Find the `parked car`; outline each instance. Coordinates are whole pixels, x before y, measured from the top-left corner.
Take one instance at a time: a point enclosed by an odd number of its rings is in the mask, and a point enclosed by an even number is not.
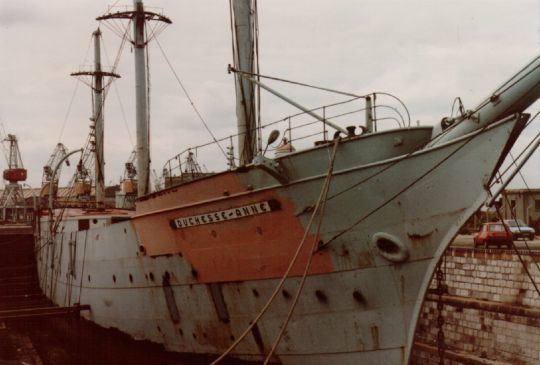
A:
[[[491,222],[489,223],[484,223],[480,231],[474,235],[474,247],[487,247],[491,245],[496,245],[499,249],[503,245],[505,245],[509,248],[511,248],[513,239],[509,226],[501,222]]]
[[[535,230],[527,225],[527,224],[520,219],[509,219],[504,221],[509,227],[512,233],[514,241],[521,238],[529,239],[527,240],[533,240],[535,237]]]

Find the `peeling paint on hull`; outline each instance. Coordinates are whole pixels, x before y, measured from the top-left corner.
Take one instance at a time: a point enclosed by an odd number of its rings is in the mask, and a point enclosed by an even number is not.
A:
[[[168,350],[186,353],[220,354],[240,335],[264,305],[288,265],[309,220],[309,206],[314,204],[324,180],[324,163],[316,171],[307,154],[298,154],[283,162],[284,166],[296,166],[295,174],[288,185],[278,184],[273,177],[255,168],[245,172],[230,172],[147,197],[134,219],[69,235],[69,229],[57,235],[55,243],[42,250],[38,259],[43,288],[59,306],[79,301],[92,307],[86,318],[106,328],[117,328],[133,337],[163,344]],[[513,120],[495,125],[475,135],[429,150],[387,159],[379,163],[357,164],[342,153],[334,174],[320,236],[308,231],[308,246],[314,240],[323,244],[315,256],[303,293],[274,359],[286,365],[307,364],[405,364],[408,360],[415,324],[425,291],[438,259],[463,222],[481,205],[486,196],[482,183],[492,172],[514,125]],[[282,291],[252,333],[231,354],[238,358],[256,360],[263,358],[278,332],[294,296],[309,250],[304,250]],[[281,209],[275,212],[177,230],[169,224],[172,219],[224,210],[272,199],[279,201]],[[372,239],[378,231],[394,237],[408,250],[407,259],[399,264],[389,261],[379,251],[393,246],[377,245]],[[69,257],[66,246],[70,236],[77,248],[72,275],[67,272]],[[195,203],[187,201],[191,195],[204,201]],[[55,276],[50,273],[50,262],[54,262]],[[328,151],[321,149],[323,155],[328,160]]]

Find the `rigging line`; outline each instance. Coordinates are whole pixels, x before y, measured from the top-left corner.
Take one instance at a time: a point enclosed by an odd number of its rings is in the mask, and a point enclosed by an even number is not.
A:
[[[535,141],[536,139],[540,137],[540,133],[539,131],[536,135],[528,144],[518,155],[514,161],[519,160],[523,155],[532,145]],[[540,115],[540,111],[539,111],[531,118],[529,120],[523,129],[527,128],[531,123],[534,119],[535,119]],[[504,172],[500,172],[501,177],[505,175],[510,169],[513,166],[510,164],[507,168],[502,171]],[[490,187],[491,187],[495,184],[495,180],[491,185]]]
[[[169,67],[173,73],[176,79],[195,112],[203,125],[212,138],[219,148],[225,158],[227,159],[227,155],[217,139],[210,129],[193,101],[190,96],[172,65],[164,51],[157,37],[156,36],[155,40],[157,44]]]
[[[90,52],[90,49],[92,45],[93,35],[90,35],[87,48],[83,61],[83,65],[87,63],[88,59],[88,56]]]
[[[538,68],[540,67],[540,64],[529,71],[509,85],[503,84],[499,89],[498,88],[494,94],[499,96],[505,93],[511,88],[534,72]],[[478,112],[485,107],[491,103],[491,98],[488,98],[482,102],[476,109],[472,111],[473,114]],[[534,59],[531,63],[535,61],[539,58]],[[530,65],[529,63],[524,69]],[[522,70],[520,72],[524,70],[522,68]],[[468,118],[464,119],[465,120]],[[455,123],[458,124],[460,123]]]
[[[319,241],[319,237],[320,231],[324,217],[325,208],[326,208],[327,197],[329,190],[332,177],[332,173],[334,169],[334,164],[337,152],[337,148],[341,138],[337,137],[335,141],[327,176],[324,183],[318,224],[304,270],[301,280],[294,298],[289,310],[286,318],[281,327],[278,335],[274,342],[270,351],[267,355],[263,364],[263,365],[267,365],[278,346],[291,319],[304,287],[312,261],[316,247]]]
[[[121,0],[117,0],[111,5],[107,6],[107,8],[106,13],[112,12],[111,11],[120,1]]]
[[[518,223],[518,228],[520,232],[522,232],[519,224],[517,220],[517,215],[516,215],[514,210],[510,208],[511,215],[513,220],[517,223]],[[532,257],[532,251],[528,243],[528,240],[523,241],[523,242],[528,252],[528,255]],[[504,198],[507,205],[510,206],[510,202],[507,195],[506,194],[502,194],[503,198]],[[539,263],[534,260],[531,261],[534,262],[534,263],[539,273],[540,273],[540,268]],[[526,186],[530,193],[530,190],[527,184],[524,179],[524,181]],[[505,222],[502,220],[501,218],[501,222]]]
[[[128,124],[127,119],[122,101],[120,97],[120,93],[119,93],[117,84],[113,82],[111,82],[114,88],[117,99],[119,103],[120,109],[124,124],[126,128],[128,135],[129,140],[132,148],[134,147],[134,145],[131,131]],[[111,64],[109,56],[106,48],[104,42],[103,43],[103,47],[104,51],[107,61],[108,64]]]
[[[68,105],[68,108],[64,117],[59,136],[58,141],[62,140],[65,128],[70,115],[74,100],[77,93],[80,82],[78,79],[75,84],[75,87],[72,94],[71,99]]]
[[[379,175],[402,161],[415,153],[423,146],[432,142],[437,139],[440,135],[440,134],[433,137],[428,141],[419,143],[413,150],[399,159],[394,161],[382,169],[373,173],[373,174],[369,176],[338,192],[331,196],[330,196],[329,200],[330,200],[368,181]],[[482,130],[484,129],[489,126],[483,126]]]
[[[511,181],[506,182],[502,182],[502,178],[509,172],[510,169],[514,164],[517,168],[517,161],[522,158],[525,153],[531,148],[536,148],[539,146],[533,147],[533,143],[535,146],[540,136],[540,131],[518,155],[515,159],[511,153],[509,153],[512,161],[505,169],[502,173],[498,171],[499,178],[495,180],[490,184],[490,188],[499,183],[502,183],[508,185]],[[511,178],[515,176],[512,171]],[[521,175],[521,170],[517,173]]]
[[[250,76],[254,76],[258,78],[270,79],[271,80],[278,81],[295,85],[302,86],[319,90],[357,98],[365,98],[369,95],[360,95],[352,93],[347,92],[343,92],[338,90],[322,87],[290,80],[280,78],[267,75],[263,75],[259,73],[253,73],[245,71],[238,70],[233,67],[229,68],[233,72],[243,74]]]
[[[86,251],[88,234],[88,230],[86,230],[85,233],[84,247],[83,254],[82,266],[81,273],[81,277],[80,281],[79,290],[78,302],[80,305],[81,301],[82,291],[84,272],[86,259]]]
[[[121,55],[125,46],[129,29],[129,25],[132,21],[130,20],[121,39],[121,43],[114,63],[112,67],[112,73],[115,73],[119,63]],[[109,81],[105,86],[104,90],[103,91],[103,100],[102,109],[104,108],[104,105],[107,98],[110,87],[110,86],[113,82],[113,77],[111,77]],[[100,110],[100,115],[102,112],[102,110]]]
[[[285,272],[270,297],[254,319],[250,323],[243,333],[236,339],[234,343],[229,346],[230,347],[209,365],[216,365],[228,355],[249,333],[266,312],[277,296],[280,290],[283,286],[298,258],[303,248],[308,236],[311,227],[323,201],[324,191],[324,183],[315,206],[308,222],[302,238],[298,245],[294,254]],[[337,138],[335,142],[335,149],[336,148],[341,138]],[[332,174],[327,175],[327,181],[331,176]],[[313,255],[313,251],[310,251],[310,257]]]
[[[392,162],[385,167],[369,176],[336,193],[328,198],[329,201],[345,193],[358,186],[359,186],[372,179],[389,169],[393,167],[401,162],[405,159],[411,156],[424,146],[426,142],[420,142],[412,151],[405,155],[401,158]],[[428,143],[432,142],[431,140],[427,142]]]
[[[521,262],[522,266],[530,280],[532,285],[533,285],[538,295],[539,294],[540,296],[540,290],[536,282],[530,272],[524,260],[512,239],[512,246],[514,251],[518,257],[520,262]],[[504,222],[501,212],[499,207],[495,206],[497,215],[500,221]],[[506,224],[502,224],[507,234],[511,236],[511,233],[509,229]],[[487,191],[489,195],[489,196],[493,197],[488,189]]]
[[[381,204],[373,209],[351,225],[340,232],[339,232],[329,239],[324,245],[325,246],[327,245],[344,234],[349,232],[355,227],[369,217],[387,205],[400,195],[408,190],[418,182],[435,170],[439,167],[451,157],[465,147],[468,143],[472,141],[477,134],[475,134],[466,139],[463,144],[450,153],[440,161],[426,171],[415,179],[409,184],[399,191],[393,195]],[[337,194],[327,199],[329,200],[338,195]],[[486,126],[480,130],[485,130],[487,126]],[[369,179],[373,177],[373,175],[367,178]],[[392,164],[389,166],[393,166],[396,164]],[[403,161],[401,159],[397,161]],[[346,189],[349,190],[350,188]]]
[[[146,110],[147,130],[147,146],[150,146],[150,136],[151,130],[150,126],[151,122],[150,118],[151,116],[151,102],[150,104],[151,96],[151,88],[150,67],[149,48],[148,27],[145,25],[144,30],[147,42],[147,44],[144,50],[144,55],[146,59],[146,95],[147,101],[146,99],[147,106]],[[146,182],[148,191],[151,191],[150,182],[151,180],[150,175],[150,171],[148,171],[147,181]],[[149,147],[148,150],[148,162],[151,163],[151,152]],[[150,164],[147,168],[150,169]]]
[[[254,10],[255,18],[254,16],[255,36],[255,49],[256,71],[258,73],[260,73],[259,52],[259,31],[260,31],[258,19],[258,7],[257,0],[254,0]],[[257,129],[260,133],[257,133],[258,145],[258,153],[262,152],[262,132],[261,124],[262,126],[261,113],[261,88],[258,84],[256,88],[257,92]],[[256,78],[260,83],[260,76]]]

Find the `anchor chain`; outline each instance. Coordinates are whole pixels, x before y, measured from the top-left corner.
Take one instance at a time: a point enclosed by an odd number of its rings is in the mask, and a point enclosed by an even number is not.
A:
[[[438,330],[437,335],[437,347],[439,359],[439,365],[444,365],[445,349],[445,336],[443,327],[445,322],[443,315],[443,309],[444,305],[442,296],[446,293],[447,287],[445,284],[445,275],[442,269],[442,265],[443,261],[441,261],[437,267],[436,274],[437,287],[436,290],[438,296],[437,305],[437,326]],[[446,260],[443,258],[444,262]]]

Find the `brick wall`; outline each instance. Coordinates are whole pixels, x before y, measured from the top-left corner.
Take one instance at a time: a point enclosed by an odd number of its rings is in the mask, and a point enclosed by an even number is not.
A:
[[[476,250],[464,248],[454,248],[448,250],[445,257],[445,284],[449,287],[443,298],[443,315],[445,322],[443,328],[447,357],[446,364],[540,364],[540,298],[527,274],[516,253],[509,250]],[[436,340],[438,331],[437,322],[438,311],[437,304],[436,284],[433,280],[419,319],[411,364],[438,364],[437,345]],[[536,251],[531,254],[527,251],[521,254],[527,268],[540,288],[540,252]]]

